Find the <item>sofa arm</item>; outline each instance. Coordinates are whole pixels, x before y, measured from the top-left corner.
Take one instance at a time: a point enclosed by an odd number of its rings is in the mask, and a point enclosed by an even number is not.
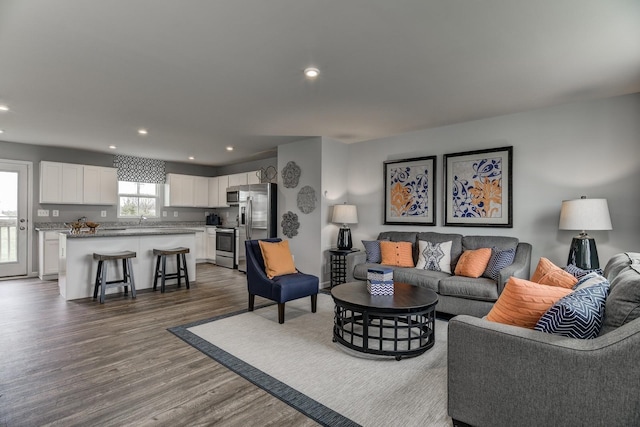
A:
[[[530,270],[532,246],[528,243],[520,242],[517,246],[513,263],[509,266],[499,271],[498,292],[498,296],[502,292],[507,281],[512,276],[528,280],[530,277]]]
[[[609,425],[613,426],[640,425],[640,400],[636,389],[640,383],[640,371],[637,367],[637,356],[640,345],[640,318],[607,334],[592,340],[579,340],[497,323],[461,314],[450,320],[448,326],[448,412],[452,419],[475,426]]]
[[[356,280],[353,275],[353,272],[356,265],[366,262],[366,251],[357,251],[359,252],[354,252],[347,254],[346,259],[346,282],[351,282]]]

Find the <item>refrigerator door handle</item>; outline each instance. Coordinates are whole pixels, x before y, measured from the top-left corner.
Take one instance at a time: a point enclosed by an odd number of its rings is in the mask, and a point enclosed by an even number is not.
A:
[[[247,240],[251,240],[251,235],[253,211],[252,198],[248,196],[247,201],[247,211],[246,226],[245,228],[246,232]]]

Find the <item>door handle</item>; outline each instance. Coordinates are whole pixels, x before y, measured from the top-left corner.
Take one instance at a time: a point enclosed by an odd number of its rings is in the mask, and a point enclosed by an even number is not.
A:
[[[22,218],[18,221],[21,223],[23,223],[27,221],[23,218]]]
[[[24,230],[27,228],[23,226],[20,226],[19,228],[20,230]]]

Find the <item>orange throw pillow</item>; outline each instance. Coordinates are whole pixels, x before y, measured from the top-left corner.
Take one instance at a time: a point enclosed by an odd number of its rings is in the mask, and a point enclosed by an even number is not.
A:
[[[381,264],[402,267],[414,267],[413,256],[413,250],[411,242],[402,242],[380,241],[381,253]]]
[[[269,242],[259,241],[259,243],[265,265],[265,272],[268,278],[272,279],[277,276],[296,273],[297,271],[294,264],[293,258],[290,252],[288,240],[277,242]]]
[[[511,276],[509,279],[502,293],[487,316],[487,320],[500,323],[533,329],[537,322],[548,309],[560,299],[573,291],[565,288],[544,285]]]
[[[546,285],[566,288],[571,289],[579,281],[576,277],[557,266],[547,259],[548,258],[541,257],[534,273],[530,280],[534,282]]]
[[[455,270],[455,275],[476,278],[480,277],[486,269],[492,253],[490,248],[482,248],[474,250],[465,250],[457,262]]]

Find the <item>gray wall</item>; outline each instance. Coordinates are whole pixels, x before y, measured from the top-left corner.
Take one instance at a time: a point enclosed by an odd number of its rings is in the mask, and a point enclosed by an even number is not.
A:
[[[424,230],[479,235],[489,234],[514,236],[533,245],[532,268],[536,267],[539,258],[543,256],[562,266],[566,264],[571,238],[578,232],[558,230],[559,213],[562,200],[578,198],[582,195],[592,198],[607,198],[614,230],[589,232],[596,240],[602,265],[614,254],[623,251],[640,251],[640,223],[637,210],[640,205],[640,193],[637,188],[640,177],[640,93],[595,101],[559,106],[410,133],[377,140],[349,145],[349,160],[348,199],[358,206],[359,223],[352,227],[354,243],[362,247],[361,240],[373,238],[382,230]],[[513,181],[513,228],[443,227],[443,154],[502,146],[514,146]],[[437,227],[383,226],[383,187],[382,164],[385,160],[409,158],[429,155],[438,155]]]

